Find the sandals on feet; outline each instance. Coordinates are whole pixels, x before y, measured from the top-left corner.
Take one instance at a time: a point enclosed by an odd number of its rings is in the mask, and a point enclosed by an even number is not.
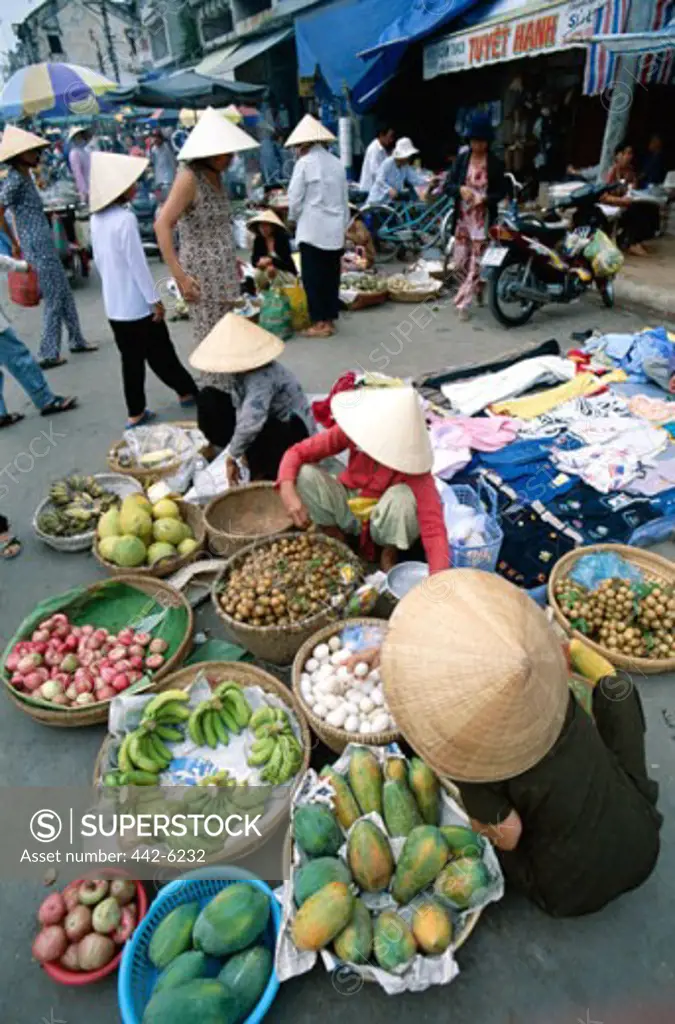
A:
[[[25,418],[24,415],[16,413],[8,413],[0,418],[0,429],[2,428],[11,426],[19,422]]]
[[[39,360],[39,365],[42,370],[47,370],[59,367],[67,363],[67,358],[60,356],[56,357]]]
[[[0,558],[7,560],[15,559],[21,552],[22,548],[21,542],[16,536],[10,536],[5,540],[0,542]]]
[[[98,351],[99,349],[98,345],[84,344],[86,345],[75,347],[70,349],[71,352],[76,354],[83,353],[90,353]]]
[[[143,426],[151,422],[156,419],[156,413],[146,409],[140,419],[134,422],[127,421],[125,429],[128,430]]]
[[[78,401],[76,397],[66,397],[56,396],[52,402],[41,410],[40,415],[43,417],[69,411],[73,409],[77,406]]]

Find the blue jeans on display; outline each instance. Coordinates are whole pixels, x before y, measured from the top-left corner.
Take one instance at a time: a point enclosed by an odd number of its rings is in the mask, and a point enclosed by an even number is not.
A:
[[[18,337],[11,327],[0,331],[0,416],[5,416],[8,412],[3,398],[4,381],[3,368],[7,369],[26,392],[37,408],[41,410],[51,403],[55,398],[42,371],[28,348]]]

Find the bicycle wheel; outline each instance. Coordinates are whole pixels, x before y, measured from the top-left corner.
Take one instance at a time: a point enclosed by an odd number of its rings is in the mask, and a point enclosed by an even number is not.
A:
[[[393,207],[385,204],[380,204],[367,207],[362,212],[363,217],[372,235],[376,251],[376,260],[380,263],[387,263],[394,259],[404,243],[401,238],[401,233],[404,229],[404,221],[400,212]]]

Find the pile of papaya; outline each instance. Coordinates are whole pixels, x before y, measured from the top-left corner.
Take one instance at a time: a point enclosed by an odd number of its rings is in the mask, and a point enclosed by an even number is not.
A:
[[[270,926],[270,901],[264,891],[244,881],[227,885],[203,907],[196,901],[179,904],[162,919],[153,932],[146,954],[158,973],[142,1019],[142,1024],[186,1024],[193,1021],[202,1024],[239,1024],[249,1016],[265,991],[273,970],[273,935]],[[213,958],[224,962],[221,971],[214,977]]]
[[[294,900],[296,908],[291,927],[292,940],[299,950],[331,949],[341,961],[354,965],[370,965],[402,974],[417,955],[440,956],[453,942],[453,916],[472,907],[477,893],[490,885],[490,876],[483,862],[484,839],[467,827],[441,824],[441,793],[438,779],[422,760],[391,756],[382,763],[371,749],[358,747],[353,750],[347,772],[341,774],[328,765],[320,772],[333,790],[332,807],[319,801],[298,805],[293,816],[293,837],[302,862],[294,873]],[[363,894],[388,892],[399,908],[372,914],[363,898]],[[394,856],[391,840],[404,842],[397,861]],[[385,829],[366,815],[376,812]]]

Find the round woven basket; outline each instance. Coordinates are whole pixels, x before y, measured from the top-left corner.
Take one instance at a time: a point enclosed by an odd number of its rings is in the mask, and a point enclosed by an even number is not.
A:
[[[401,303],[416,304],[426,301],[430,299],[439,297],[441,290],[436,288],[416,291],[400,290],[389,287],[389,296],[392,301]]]
[[[304,621],[289,626],[253,626],[239,622],[225,612],[219,602],[218,597],[231,573],[241,565],[249,555],[274,542],[274,537],[242,549],[231,557],[223,571],[215,582],[212,592],[212,600],[217,613],[236,642],[248,650],[258,659],[279,665],[290,665],[301,645],[320,628],[340,618],[339,610],[327,607]],[[316,534],[316,542],[334,549],[348,563],[356,569],[359,583],[363,573],[363,564],[345,544],[322,534]],[[288,534],[289,538],[300,534]]]
[[[136,479],[145,490],[153,484],[177,472],[181,464],[177,457],[166,465],[158,468],[145,468],[141,466],[125,466],[120,463],[118,453],[124,446],[124,440],[119,440],[112,445],[107,457],[107,464],[113,472]],[[180,427],[186,430],[198,430],[198,424],[194,421],[175,421],[166,425]],[[213,458],[215,453],[213,447],[207,443],[201,450],[201,454],[209,461]]]
[[[292,529],[292,522],[285,510],[274,483],[261,482],[233,489],[213,499],[204,509],[204,520],[210,550],[220,558],[229,558],[242,548]]]
[[[348,311],[358,311],[373,307],[385,303],[389,298],[389,291],[381,292],[362,292],[358,294],[356,299],[351,303],[347,305]]]
[[[611,651],[573,628],[560,606],[555,593],[556,585],[567,578],[574,565],[581,557],[606,552],[616,554],[622,557],[641,571],[648,582],[652,581],[671,587],[675,586],[675,564],[665,558],[641,549],[625,545],[611,544],[599,544],[571,551],[556,563],[548,582],[548,599],[556,620],[568,635],[578,638],[617,667],[647,674],[657,674],[675,671],[675,657],[670,657],[657,659],[635,658]]]
[[[315,715],[312,710],[303,699],[300,686],[300,680],[304,666],[316,645],[327,641],[350,625],[377,626],[386,627],[386,620],[362,617],[346,619],[339,623],[325,626],[309,637],[296,654],[292,669],[292,683],[293,691],[316,735],[335,753],[341,754],[349,743],[373,746],[385,746],[399,739],[401,734],[396,730],[374,734],[350,733],[344,730],[334,728]]]
[[[33,529],[38,538],[46,544],[56,550],[68,553],[73,553],[90,550],[96,534],[95,528],[72,537],[57,537],[44,533],[38,526],[39,517],[45,512],[56,508],[48,496],[38,506],[33,517]],[[122,498],[134,493],[142,492],[142,486],[134,479],[118,473],[94,474],[94,479],[104,488]]]
[[[102,558],[98,549],[98,539],[94,541],[93,552],[97,560],[110,574],[118,576],[123,575],[131,571],[136,575],[161,579],[169,576],[185,566],[197,560],[205,547],[206,535],[203,512],[199,506],[179,500],[175,503],[180,507],[182,519],[189,525],[193,532],[198,546],[190,554],[163,560],[153,566],[142,566],[131,569],[119,567]]]
[[[153,676],[153,684],[145,692],[158,692],[167,688],[167,677],[179,667],[191,648],[194,625],[194,615],[191,607],[184,595],[165,582],[131,574],[117,577],[118,581],[140,590],[166,607],[184,607],[187,613],[187,626],[184,638],[175,652]],[[81,708],[59,707],[20,693],[11,686],[3,668],[1,672],[6,691],[15,705],[34,719],[50,726],[68,728],[89,726],[106,722],[108,718],[109,700]],[[87,588],[87,593],[92,597],[109,582],[103,579]]]

